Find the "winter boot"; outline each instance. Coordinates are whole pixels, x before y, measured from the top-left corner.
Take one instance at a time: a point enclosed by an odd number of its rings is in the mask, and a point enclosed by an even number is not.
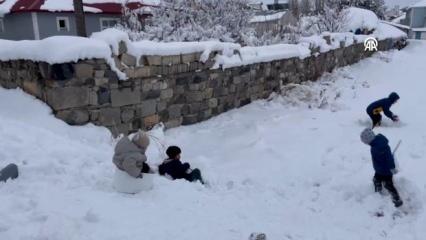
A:
[[[194,169],[194,171],[193,169],[189,175],[189,179],[188,180],[192,182],[195,181],[199,180],[202,184],[204,184],[203,177],[202,179],[201,173],[199,169]]]
[[[397,208],[403,205],[403,201],[399,198],[397,199],[393,199],[394,206]]]

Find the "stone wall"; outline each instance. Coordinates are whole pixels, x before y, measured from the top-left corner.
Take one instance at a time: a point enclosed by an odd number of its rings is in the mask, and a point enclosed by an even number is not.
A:
[[[315,80],[325,72],[330,72],[335,68],[352,64],[373,54],[365,51],[362,42],[324,53],[319,53],[304,59],[292,58],[225,69],[212,70],[213,58],[216,53],[212,53],[208,61],[204,63],[197,61],[200,57],[200,53],[172,56],[148,56],[138,59],[126,53],[126,46],[121,43],[119,56],[115,56],[115,65],[131,79],[121,82],[104,59],[82,60],[76,63],[52,64],[20,60],[4,62],[0,62],[0,84],[7,89],[19,87],[50,105],[55,115],[72,125],[81,125],[89,122],[109,128],[113,134],[132,132],[140,128],[147,129],[162,121],[167,128],[196,123],[208,119],[225,111],[245,105],[257,99],[266,98],[282,84],[291,83],[298,83],[308,80]],[[394,47],[396,41],[390,39],[379,42],[379,50],[388,50]]]

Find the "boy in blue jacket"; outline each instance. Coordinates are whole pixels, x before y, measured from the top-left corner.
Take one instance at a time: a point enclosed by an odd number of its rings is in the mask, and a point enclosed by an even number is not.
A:
[[[368,115],[369,115],[373,122],[373,128],[377,126],[380,126],[381,124],[382,117],[381,112],[384,112],[385,115],[393,121],[395,122],[399,121],[399,120],[398,116],[393,114],[390,110],[390,107],[398,101],[400,97],[397,93],[393,92],[388,96],[390,97],[382,99],[381,99],[374,102],[369,105],[366,110]]]
[[[376,135],[370,128],[366,128],[361,134],[361,138],[362,142],[370,146],[371,146],[371,152],[374,170],[375,170],[375,174],[373,180],[376,193],[377,192],[382,192],[383,186],[388,190],[392,197],[393,202],[396,207],[400,207],[403,203],[399,196],[398,192],[393,183],[393,174],[397,173],[395,166],[394,158],[390,148],[388,144],[388,139],[384,135],[380,134]]]
[[[176,146],[170,146],[166,151],[166,153],[169,158],[165,160],[159,167],[159,171],[160,175],[166,175],[170,176],[173,180],[178,179],[185,179],[191,182],[199,180],[203,185],[204,183],[201,174],[200,170],[196,168],[192,170],[189,163],[182,163],[180,160],[181,149]]]

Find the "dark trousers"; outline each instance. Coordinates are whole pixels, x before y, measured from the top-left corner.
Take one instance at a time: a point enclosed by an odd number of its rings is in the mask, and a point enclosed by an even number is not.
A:
[[[368,114],[370,117],[372,121],[373,125],[372,129],[373,128],[377,126],[380,126],[382,120],[382,116],[383,115],[379,114],[368,113]]]
[[[0,170],[0,181],[6,182],[9,179],[15,179],[17,178],[19,174],[18,170],[18,166],[15,164],[9,164],[4,168]]]
[[[394,202],[396,201],[400,201],[400,197],[398,192],[394,185],[393,181],[393,177],[392,175],[388,176],[381,175],[376,173],[374,176],[373,180],[376,192],[381,192],[383,187],[388,190],[391,195]]]
[[[203,178],[202,178],[200,170],[196,168],[197,169],[192,170],[191,173],[187,174],[188,175],[184,178],[187,180],[191,182],[199,180],[203,185],[204,183]]]

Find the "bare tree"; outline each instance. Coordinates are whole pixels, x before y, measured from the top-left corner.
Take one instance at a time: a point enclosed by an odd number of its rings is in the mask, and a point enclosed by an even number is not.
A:
[[[77,35],[81,37],[87,37],[85,21],[85,18],[83,6],[83,0],[73,0],[74,8],[74,12],[76,25]]]

